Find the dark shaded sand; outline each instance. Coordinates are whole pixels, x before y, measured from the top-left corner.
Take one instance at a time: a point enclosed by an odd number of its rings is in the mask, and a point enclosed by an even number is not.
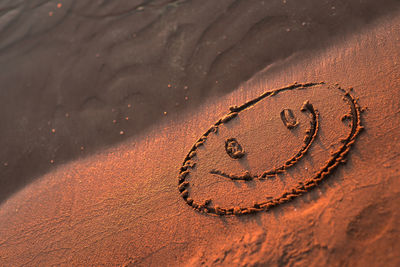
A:
[[[273,64],[258,72],[250,79],[223,97],[212,97],[183,113],[168,111],[165,121],[156,123],[133,138],[95,154],[58,166],[5,200],[0,209],[0,266],[100,265],[143,265],[198,266],[202,265],[341,266],[400,266],[400,212],[398,208],[400,201],[400,144],[399,140],[400,110],[400,13],[394,12],[378,18],[371,25],[344,38],[331,38],[329,47],[288,53],[286,57],[276,57]],[[306,184],[346,143],[350,148],[328,175],[299,194],[271,207],[262,207],[302,182]],[[239,106],[267,92],[295,83],[301,84],[324,81],[325,83],[268,94],[255,105]],[[222,118],[217,133],[212,132],[204,143],[201,135]],[[10,152],[10,170],[16,174],[18,158]],[[88,6],[81,15],[93,19],[107,15],[94,15]],[[222,217],[210,211],[216,205],[227,211]],[[179,182],[182,165],[192,171]],[[184,163],[194,144],[196,153],[191,162]],[[255,214],[243,214],[250,206],[258,210]],[[354,134],[360,123],[366,128],[358,135]],[[9,102],[5,113],[6,122],[11,116]],[[193,209],[193,203],[201,203],[199,210]],[[81,133],[89,140],[93,133]],[[113,142],[99,142],[97,148]],[[87,118],[105,117],[97,113]],[[354,136],[355,143],[350,144],[349,136]],[[37,118],[44,118],[45,109],[41,112]],[[189,182],[182,190],[177,186]],[[188,189],[185,199],[180,194]],[[38,174],[33,167],[26,169]],[[188,206],[187,197],[194,201]],[[76,84],[84,83],[84,76]]]
[[[11,194],[58,165],[113,145],[143,132],[147,127],[175,114],[188,113],[211,97],[229,92],[261,70],[278,62],[295,56],[301,51],[323,48],[368,25],[380,17],[397,9],[399,5],[397,0],[336,1],[302,0],[295,1],[213,0],[202,1],[134,0],[105,1],[79,0],[47,1],[43,0],[2,0],[0,4],[0,111],[2,115],[0,138],[0,165],[6,164],[8,168],[0,168],[0,203],[8,198]]]

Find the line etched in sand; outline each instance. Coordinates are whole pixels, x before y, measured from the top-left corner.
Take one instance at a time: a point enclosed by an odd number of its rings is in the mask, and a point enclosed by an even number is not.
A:
[[[290,109],[285,109],[280,112],[281,119],[284,124],[288,129],[292,129],[298,126],[298,122],[294,115],[293,111]]]
[[[183,165],[180,167],[178,179],[178,189],[186,203],[197,211],[217,215],[239,215],[250,214],[262,211],[267,211],[281,204],[288,202],[297,197],[302,195],[315,187],[335,169],[341,163],[345,162],[345,157],[354,143],[357,137],[364,127],[361,124],[361,110],[355,98],[347,91],[339,87],[335,87],[343,96],[343,100],[350,106],[350,110],[346,117],[350,122],[350,130],[346,138],[342,139],[340,147],[334,151],[320,169],[314,173],[311,177],[298,183],[285,191],[279,196],[265,201],[253,202],[253,204],[246,207],[231,206],[227,207],[211,206],[212,199],[208,199],[201,201],[195,200],[190,197],[190,183],[187,178],[189,177],[190,173],[196,166],[196,158],[198,148],[204,145],[211,133],[217,133],[220,126],[228,123],[239,115],[243,111],[255,105],[260,101],[266,98],[275,96],[284,91],[299,90],[325,84],[324,82],[314,83],[294,84],[286,87],[266,92],[254,99],[247,102],[240,106],[236,106],[230,107],[230,112],[220,119],[205,132],[192,147],[184,160]],[[276,167],[258,174],[252,174],[248,171],[239,174],[232,174],[219,170],[214,169],[210,171],[211,175],[222,178],[247,182],[256,179],[260,181],[273,177],[280,173],[284,173],[288,169],[300,161],[311,147],[318,134],[320,124],[319,111],[308,100],[303,103],[301,110],[303,112],[309,112],[310,116],[310,128],[306,130],[301,149],[293,156],[284,162],[280,167]],[[230,138],[225,141],[226,152],[232,159],[239,160],[246,155],[242,147],[235,138]],[[291,109],[285,109],[280,114],[282,121],[289,130],[296,128],[298,123]]]

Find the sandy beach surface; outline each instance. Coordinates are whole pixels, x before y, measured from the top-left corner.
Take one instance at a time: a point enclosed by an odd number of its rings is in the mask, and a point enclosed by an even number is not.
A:
[[[155,1],[0,1],[0,95],[2,118],[0,136],[0,266],[351,266],[400,266],[400,260],[400,181],[400,13],[398,1],[347,1]]]

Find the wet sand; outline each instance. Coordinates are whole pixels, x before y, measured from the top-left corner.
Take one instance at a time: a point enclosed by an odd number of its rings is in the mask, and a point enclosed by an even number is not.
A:
[[[135,97],[103,106],[96,104],[98,100],[88,100],[89,111],[78,112],[71,106],[57,113],[59,127],[48,125],[49,136],[68,135],[75,142],[73,147],[63,136],[38,150],[30,148],[25,156],[16,153],[1,154],[11,159],[1,180],[10,184],[6,192],[14,192],[22,183],[10,179],[17,176],[27,186],[4,199],[0,209],[0,261],[4,266],[73,265],[191,265],[243,265],[388,266],[399,266],[400,213],[396,205],[400,200],[399,168],[400,82],[400,16],[398,11],[378,17],[368,25],[346,34],[324,39],[324,45],[301,49],[297,47],[286,54],[273,57],[270,62],[256,53],[254,65],[246,65],[247,74],[237,75],[235,71],[216,66],[204,79],[194,78],[192,82],[201,80],[203,85],[193,87],[209,89],[189,91],[193,85],[188,86],[188,106],[171,110],[148,100],[155,112],[137,128],[130,126],[132,115],[127,112],[138,104]],[[207,130],[232,110],[230,106],[239,106],[263,94],[296,83],[321,82],[349,91],[360,106],[360,121],[365,130],[359,134],[342,162],[320,182],[299,196],[254,214],[211,214],[202,207],[197,211],[183,199],[178,185],[181,168],[189,152]],[[226,204],[245,208],[263,198],[279,196],[289,187],[320,168],[342,144],[341,140],[352,128],[348,119],[349,107],[335,88],[316,87],[312,90],[298,91],[296,97],[279,93],[237,115],[219,130],[219,136],[200,145],[193,172],[187,179],[191,184],[188,194],[198,202],[210,199],[221,207]],[[233,181],[228,177],[216,177],[207,166],[215,164],[222,172],[240,174],[247,169],[253,174],[277,168],[301,148],[307,131],[314,119],[301,112],[301,106],[308,99],[319,113],[320,126],[309,150],[293,167],[264,181]],[[87,116],[88,121],[101,118],[86,129],[111,121],[103,132],[86,132],[83,119],[65,123],[65,113],[74,116]],[[246,155],[237,159],[230,157],[225,148],[227,138],[236,138]],[[282,122],[282,108],[291,109],[296,118],[291,130]],[[66,152],[61,148],[43,160],[35,155],[61,145],[78,152]],[[81,80],[73,80],[79,86],[71,88],[81,92],[84,81],[94,79],[82,74]],[[220,66],[232,64],[225,62],[240,52],[227,53]],[[44,107],[42,113],[33,115],[47,123],[46,111]],[[114,127],[113,119],[126,123],[128,128]],[[175,83],[160,79],[156,81],[173,89]],[[15,110],[6,105],[6,121],[12,126],[8,111]],[[90,87],[87,96],[97,95],[98,88]],[[121,64],[124,53],[109,62]],[[78,125],[75,136],[73,130],[67,133],[68,125]],[[23,143],[10,141],[10,151]],[[64,160],[72,160],[61,165],[54,155],[59,155]],[[89,8],[83,16],[96,19]],[[21,165],[33,157],[33,161],[21,171]],[[116,118],[107,111],[114,108],[118,110]],[[197,60],[207,60],[203,53],[198,52]],[[77,158],[83,145],[86,157]],[[179,81],[179,87],[184,93],[186,82]],[[70,103],[82,104],[71,95]],[[262,45],[247,46],[249,52]],[[29,118],[30,124],[39,125],[35,119]],[[168,99],[164,103],[175,105],[174,100]],[[173,96],[187,96],[179,91]],[[41,160],[50,166],[39,165]],[[71,59],[71,66],[79,66]],[[119,90],[126,88],[123,81]],[[146,110],[144,101],[140,110]],[[151,30],[146,37],[155,35]],[[200,64],[194,60],[193,68]],[[112,100],[105,94],[103,99]]]
[[[296,56],[300,51],[322,49],[369,25],[378,18],[397,9],[398,1],[386,0],[377,3],[371,0],[360,2],[356,0],[343,2],[337,1],[243,1],[235,0],[211,1],[91,1],[5,0],[0,3],[0,79],[2,87],[0,91],[0,106],[2,117],[0,136],[0,163],[9,167],[0,169],[0,203],[15,192],[60,164],[92,154],[142,133],[147,127],[160,122],[170,115],[189,112],[212,97],[220,96],[232,91],[259,71],[278,62]]]

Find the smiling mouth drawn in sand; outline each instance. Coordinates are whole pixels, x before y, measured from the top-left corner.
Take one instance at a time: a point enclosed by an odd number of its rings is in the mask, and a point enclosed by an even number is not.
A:
[[[242,215],[268,210],[302,195],[318,185],[325,178],[341,163],[345,162],[345,157],[362,129],[360,117],[360,108],[356,100],[350,93],[337,86],[329,86],[322,82],[318,83],[297,84],[267,92],[258,97],[239,106],[231,107],[229,113],[209,128],[192,147],[180,168],[178,189],[186,203],[198,211],[218,215]]]

